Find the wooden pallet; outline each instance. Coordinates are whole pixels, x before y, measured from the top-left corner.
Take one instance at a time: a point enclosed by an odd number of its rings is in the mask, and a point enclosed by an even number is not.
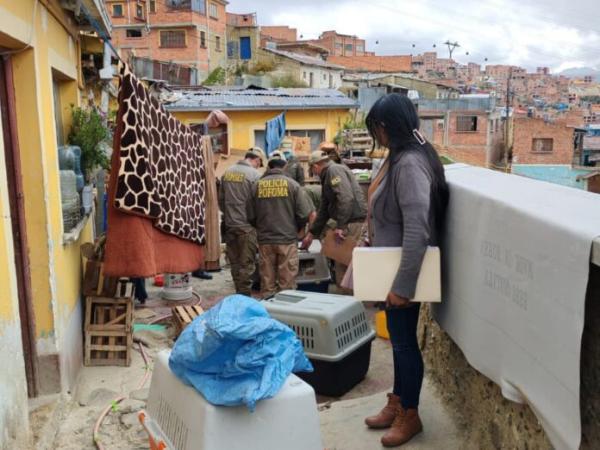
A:
[[[133,340],[133,298],[116,298],[94,297],[86,297],[84,362],[85,366],[105,366],[109,365],[122,366],[129,366],[131,362],[131,355]]]
[[[179,334],[198,316],[204,313],[203,308],[199,305],[189,305],[185,306],[176,306],[172,308],[172,315],[177,329]]]

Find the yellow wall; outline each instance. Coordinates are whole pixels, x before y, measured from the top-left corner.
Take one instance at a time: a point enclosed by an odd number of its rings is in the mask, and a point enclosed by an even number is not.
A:
[[[70,104],[80,105],[80,95],[78,87],[79,65],[78,43],[52,14],[39,1],[31,47],[13,56],[18,137],[22,160],[26,223],[31,269],[31,281],[36,324],[35,328],[38,339],[49,339],[50,343],[41,349],[41,353],[57,351],[55,339],[58,325],[67,319],[58,315],[69,315],[79,298],[81,274],[79,244],[92,239],[92,222],[88,222],[78,241],[69,245],[63,245],[63,232],[56,132],[54,114],[62,115],[64,127],[63,133],[66,140],[70,120]],[[12,23],[31,23],[34,0],[11,1],[0,0],[0,31],[7,33],[13,29]],[[52,77],[60,80],[61,111],[54,111]],[[29,41],[31,30],[26,28],[18,37]]]
[[[325,130],[325,139],[331,142],[349,115],[348,110],[288,110],[286,114],[286,126],[288,130],[305,130],[310,129]],[[232,150],[245,150],[255,145],[253,133],[257,130],[264,130],[266,121],[271,119],[281,112],[276,110],[270,111],[228,111],[224,110],[230,120],[229,137],[230,141],[229,145]],[[187,124],[200,123],[204,121],[208,114],[207,112],[173,112],[178,119]],[[256,143],[262,147],[263,143]]]
[[[8,321],[12,322],[16,321],[17,311],[18,307],[17,303],[16,276],[14,269],[14,259],[12,230],[10,209],[8,199],[5,159],[3,150],[3,136],[0,131],[0,263],[3,269],[0,272],[0,301],[0,334],[1,336],[3,322]]]

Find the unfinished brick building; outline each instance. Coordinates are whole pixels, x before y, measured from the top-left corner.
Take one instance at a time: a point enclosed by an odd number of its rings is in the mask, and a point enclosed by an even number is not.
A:
[[[178,66],[189,67],[196,70],[196,80],[190,79],[190,85],[193,81],[200,82],[214,69],[225,65],[227,53],[226,42],[226,0],[104,0],[113,24],[112,40],[115,46],[119,48],[125,57],[142,58],[151,61],[168,62]]]

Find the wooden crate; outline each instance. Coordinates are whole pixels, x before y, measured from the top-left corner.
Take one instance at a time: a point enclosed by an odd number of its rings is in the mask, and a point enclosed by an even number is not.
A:
[[[184,330],[186,326],[190,324],[196,317],[200,315],[204,312],[203,308],[199,305],[188,305],[186,306],[177,306],[172,308],[172,315],[179,334]]]
[[[133,296],[133,285],[128,278],[118,278],[105,276],[104,271],[104,266],[102,262],[93,260],[88,260],[86,264],[86,268],[84,276],[83,291],[85,296],[107,297],[126,298]]]
[[[98,366],[102,365],[129,366],[131,362],[131,355],[133,340],[133,298],[116,298],[93,297],[86,297],[84,362],[85,366]]]

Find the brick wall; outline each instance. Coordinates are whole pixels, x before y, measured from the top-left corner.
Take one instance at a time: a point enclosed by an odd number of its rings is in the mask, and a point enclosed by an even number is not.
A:
[[[573,141],[574,130],[563,122],[553,123],[545,123],[543,119],[527,118],[515,118],[514,127],[513,163],[524,164],[571,164],[574,150]],[[533,139],[553,139],[552,151],[547,153],[541,153],[533,151]]]
[[[275,41],[292,42],[297,41],[297,31],[295,28],[291,28],[287,26],[261,26],[261,38],[271,38]]]
[[[147,6],[144,11],[144,21],[135,17],[135,10],[137,2],[130,0],[105,0],[108,10],[112,15],[112,5],[119,4],[123,6],[123,17],[111,17],[115,27],[112,36],[114,45],[122,50],[125,55],[129,54],[161,61],[170,61],[180,64],[196,67],[199,71],[200,78],[204,78],[211,69],[225,65],[227,53],[226,32],[226,9],[224,4],[219,1],[208,2],[208,5],[213,4],[217,7],[217,18],[212,18],[209,13],[205,14],[187,9],[176,9],[168,7],[164,0],[155,0],[155,12],[149,12],[149,3],[141,3]],[[165,48],[160,45],[160,30],[183,30],[186,34],[186,46],[181,48]],[[141,31],[142,37],[127,37],[127,29],[133,29]],[[201,32],[205,32],[205,46],[201,46]],[[217,36],[220,37],[220,51],[217,50]]]
[[[488,146],[488,114],[479,112],[451,112],[447,122],[448,126],[446,147],[445,151],[453,160],[483,167],[487,166],[487,162],[488,156],[487,152]],[[472,132],[465,132],[457,131],[457,118],[461,116],[473,116],[477,117],[477,130]]]

